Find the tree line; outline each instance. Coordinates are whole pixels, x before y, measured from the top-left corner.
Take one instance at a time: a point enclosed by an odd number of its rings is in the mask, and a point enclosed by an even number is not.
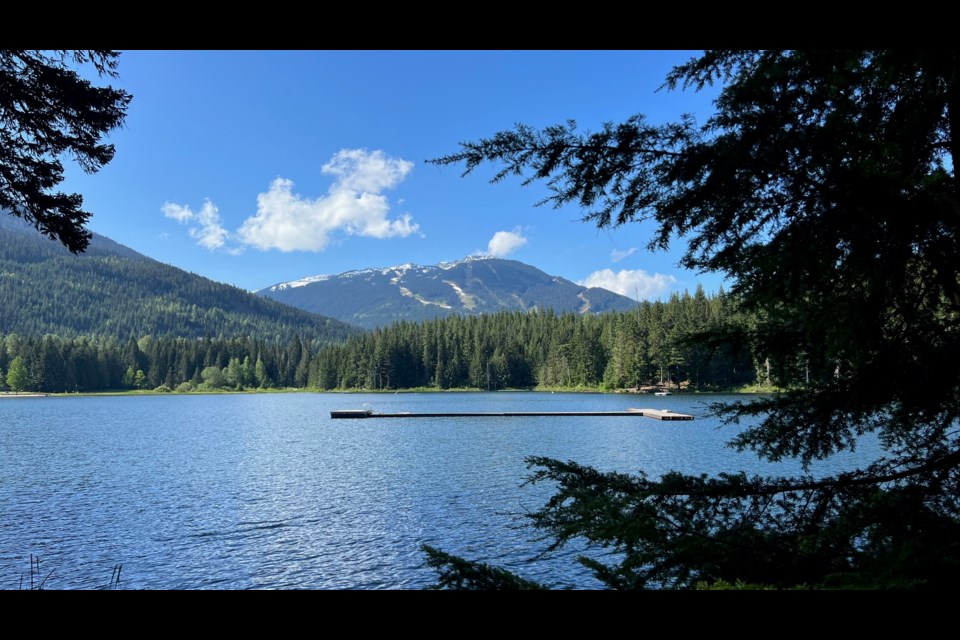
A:
[[[269,341],[244,337],[227,339],[206,337],[200,339],[145,336],[122,341],[112,337],[65,337],[49,335],[41,337],[10,334],[0,337],[0,387],[6,390],[54,393],[141,389],[168,391],[306,387],[310,355],[319,348],[320,340],[310,341],[295,335],[287,342]]]
[[[253,338],[178,338],[146,336],[139,339],[7,335],[0,343],[0,366],[8,389],[44,392],[64,392],[124,389],[195,390],[277,388],[308,388],[320,390],[390,390],[426,387],[442,389],[569,388],[620,390],[650,385],[724,390],[754,384],[788,386],[831,373],[827,362],[814,367],[799,350],[779,354],[761,342],[744,338],[758,319],[741,311],[733,297],[721,291],[709,296],[699,287],[695,293],[674,294],[668,301],[642,302],[632,311],[583,316],[549,311],[507,312],[470,317],[452,317],[416,323],[400,322],[336,344],[294,336],[287,341],[266,341]],[[709,342],[697,339],[707,333],[715,337]]]

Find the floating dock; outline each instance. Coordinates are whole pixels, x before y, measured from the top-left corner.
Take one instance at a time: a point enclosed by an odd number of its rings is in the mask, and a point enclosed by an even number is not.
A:
[[[584,417],[644,417],[666,421],[686,421],[695,419],[692,415],[678,413],[668,410],[642,408],[631,408],[624,411],[587,411],[527,412],[464,412],[418,413],[409,412],[393,413],[376,413],[372,409],[342,410],[331,411],[331,419],[403,418],[437,418],[460,417]]]

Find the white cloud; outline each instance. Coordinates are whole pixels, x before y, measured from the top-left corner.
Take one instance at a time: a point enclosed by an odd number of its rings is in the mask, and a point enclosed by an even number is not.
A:
[[[193,213],[188,207],[168,202],[161,207],[164,216],[175,220],[181,223],[185,223],[195,218]]]
[[[611,252],[611,260],[616,263],[633,254],[639,251],[639,249],[632,246],[631,248],[624,250],[613,249]]]
[[[206,200],[197,217],[200,227],[190,229],[190,236],[198,240],[199,245],[212,250],[223,246],[229,234],[222,224],[218,209],[210,200]]]
[[[161,208],[164,216],[175,220],[182,224],[191,224],[189,231],[190,236],[197,240],[200,245],[211,250],[222,248],[230,234],[222,225],[222,221],[217,206],[207,198],[199,212],[193,212],[188,206],[167,202]]]
[[[527,238],[523,236],[520,227],[516,227],[513,231],[499,231],[495,233],[489,242],[487,251],[489,255],[497,257],[503,257],[511,253],[517,249],[527,244]]]
[[[273,249],[284,251],[322,251],[329,244],[331,232],[339,230],[349,234],[376,238],[405,237],[418,232],[419,226],[413,223],[410,213],[389,220],[390,203],[381,192],[397,186],[412,170],[413,162],[387,156],[383,151],[369,152],[363,149],[343,149],[321,168],[323,173],[335,176],[336,180],[325,195],[312,199],[293,192],[293,181],[279,177],[273,181],[267,191],[257,196],[257,214],[247,219],[236,233],[241,241],[262,250]]]
[[[385,189],[392,188],[399,184],[413,168],[413,163],[406,160],[391,158],[381,150],[376,150],[371,153],[363,149],[342,149],[320,170],[324,173],[336,176],[338,180],[334,187],[337,190],[343,190],[378,193]]]
[[[650,300],[668,292],[677,281],[673,276],[661,274],[649,274],[643,270],[623,270],[616,272],[610,269],[604,269],[592,273],[584,279],[577,282],[582,286],[589,287],[600,287],[629,297]]]

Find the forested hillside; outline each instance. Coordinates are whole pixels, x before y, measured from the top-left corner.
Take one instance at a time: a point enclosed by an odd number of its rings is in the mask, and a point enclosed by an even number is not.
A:
[[[694,294],[674,295],[668,302],[642,303],[632,311],[591,315],[545,312],[504,312],[473,317],[451,317],[418,324],[400,323],[359,336],[344,344],[321,349],[310,366],[310,385],[321,389],[350,388],[387,389],[417,387],[501,389],[505,388],[570,387],[620,389],[652,384],[726,388],[754,383],[761,368],[761,382],[766,382],[767,360],[735,336],[747,322],[730,298],[722,293],[708,297],[700,289]],[[710,328],[725,329],[730,339],[695,345],[690,338]],[[786,383],[797,367],[773,365],[771,381]]]
[[[4,213],[0,223],[0,332],[39,336],[50,334],[65,336],[92,335],[126,338],[131,336],[228,337],[247,335],[267,340],[287,341],[295,334],[328,341],[340,341],[356,332],[354,328],[341,322],[287,306],[153,260],[102,236],[95,234],[85,254],[73,255],[60,245],[36,233],[35,229]]]
[[[831,363],[810,360],[802,353],[772,355],[763,344],[742,339],[755,320],[739,311],[733,299],[723,293],[708,297],[700,289],[694,294],[674,295],[668,302],[642,303],[633,311],[591,315],[545,312],[506,312],[468,317],[456,316],[417,324],[404,322],[353,337],[341,345],[295,336],[287,340],[144,337],[138,339],[0,335],[0,372],[7,389],[48,392],[130,389],[198,390],[267,388],[354,389],[379,390],[427,387],[442,389],[569,388],[618,390],[657,385],[707,390],[735,388],[756,383],[784,386],[832,375]],[[726,336],[707,343],[694,339],[712,328]],[[10,384],[10,370],[15,369],[18,385]]]

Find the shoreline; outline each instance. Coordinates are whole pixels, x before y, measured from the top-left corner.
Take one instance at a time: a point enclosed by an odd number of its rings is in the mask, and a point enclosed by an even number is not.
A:
[[[20,393],[0,392],[0,398],[61,398],[70,397],[175,396],[223,395],[289,394],[300,393],[356,395],[393,395],[427,393],[564,393],[587,394],[643,396],[653,396],[653,393],[618,390],[610,390],[563,388],[505,389],[494,391],[472,388],[443,389],[423,388],[371,390],[351,389],[325,390],[300,388],[280,389],[210,390],[193,390],[185,392],[146,390],[116,390],[81,392]],[[768,395],[782,390],[759,390],[751,388],[744,390],[679,391],[671,392],[671,396],[751,395]]]

